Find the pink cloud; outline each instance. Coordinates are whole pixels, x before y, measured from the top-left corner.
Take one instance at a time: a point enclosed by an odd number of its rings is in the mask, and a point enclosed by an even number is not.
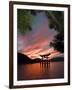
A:
[[[24,35],[23,35],[19,33],[18,34],[18,41],[17,39],[18,43],[17,42],[18,52],[19,50],[22,54],[23,53],[29,56],[29,57],[36,56],[40,54],[45,54],[53,51],[52,47],[51,49],[49,45],[52,40],[53,40],[54,36],[56,33],[56,31],[52,30],[50,30],[48,25],[48,21],[47,16],[46,18],[44,14],[43,18],[43,22],[42,20],[41,18],[41,20],[42,22],[40,23],[39,24],[40,20],[39,20],[38,24],[37,22],[37,27],[35,28],[31,31]]]

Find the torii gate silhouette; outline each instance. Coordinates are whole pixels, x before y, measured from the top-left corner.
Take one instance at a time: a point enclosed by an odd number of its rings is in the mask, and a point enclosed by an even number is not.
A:
[[[43,61],[44,59],[45,57],[47,61],[48,60],[48,56],[51,54],[49,53],[50,54],[40,55],[42,58]]]

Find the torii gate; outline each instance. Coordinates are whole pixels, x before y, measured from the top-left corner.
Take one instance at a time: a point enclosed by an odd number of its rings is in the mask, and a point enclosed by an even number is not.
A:
[[[44,59],[45,57],[47,61],[48,60],[48,56],[51,54],[49,53],[50,54],[40,55],[42,58],[43,61]]]

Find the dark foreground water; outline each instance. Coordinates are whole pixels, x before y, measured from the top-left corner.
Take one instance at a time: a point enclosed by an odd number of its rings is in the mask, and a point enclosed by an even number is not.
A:
[[[44,62],[38,63],[28,64],[24,64],[18,65],[18,80],[30,80],[34,79],[32,80],[37,79],[53,79],[60,78],[64,78],[64,62],[62,61],[58,61],[60,62],[49,62],[51,63]]]

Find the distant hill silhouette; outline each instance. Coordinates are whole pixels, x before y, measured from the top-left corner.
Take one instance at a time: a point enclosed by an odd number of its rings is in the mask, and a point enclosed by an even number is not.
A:
[[[27,63],[31,62],[31,59],[27,56],[23,54],[19,53],[17,53],[18,63],[21,64],[19,63],[23,64],[21,63]]]
[[[24,64],[33,63],[37,63],[43,61],[39,58],[32,59],[28,57],[28,56],[21,53],[17,53],[18,63],[19,64]]]
[[[21,53],[17,53],[18,63],[18,64],[22,64],[33,63],[37,63],[41,61],[42,60],[38,58],[32,59],[28,57],[28,56]]]
[[[44,62],[48,62],[48,60],[43,60],[39,58],[32,59],[30,58],[26,55],[19,53],[17,53],[18,63],[19,64],[24,64],[33,63]],[[58,61],[64,61],[64,57],[56,57],[50,60],[51,62]]]
[[[64,61],[64,57],[53,57],[55,58],[51,59],[51,61]]]

